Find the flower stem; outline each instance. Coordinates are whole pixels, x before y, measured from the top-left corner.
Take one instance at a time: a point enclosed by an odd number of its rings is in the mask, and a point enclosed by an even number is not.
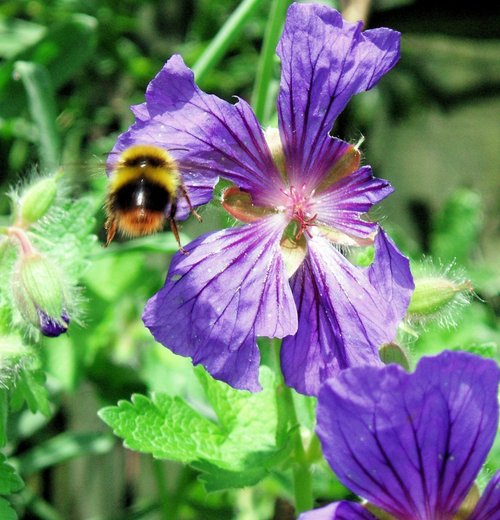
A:
[[[217,64],[233,41],[240,35],[242,28],[254,11],[260,4],[262,0],[243,0],[236,10],[234,11],[193,66],[193,69],[198,83],[202,83],[208,73]]]
[[[156,459],[152,459],[152,465],[154,477],[156,481],[159,501],[162,514],[167,519],[171,513],[171,509],[168,496],[167,489],[167,484],[164,472],[164,462],[160,460]]]
[[[274,52],[279,38],[289,1],[287,0],[274,0],[272,6],[265,32],[253,94],[253,105],[257,118],[265,125],[268,116],[267,111],[269,105],[269,92],[273,69]]]
[[[277,385],[276,390],[278,413],[278,437],[283,436],[290,436],[292,448],[292,468],[296,511],[301,512],[312,509],[313,505],[312,484],[310,462],[310,458],[306,452],[301,436],[300,425],[297,415],[292,391],[284,382],[282,374],[279,369],[280,365],[279,358],[279,344],[278,340],[272,340],[271,347],[274,351],[276,372],[279,383]]]
[[[8,236],[15,238],[18,242],[20,246],[22,252],[24,256],[32,255],[37,253],[24,229],[20,227],[16,226],[11,226],[7,228],[7,232]]]
[[[313,509],[312,481],[310,464],[308,460],[301,436],[300,427],[297,417],[291,388],[285,386],[284,391],[284,399],[286,399],[290,424],[290,432],[293,436],[292,442],[294,459],[293,468],[293,478],[295,501],[295,507],[297,513]]]

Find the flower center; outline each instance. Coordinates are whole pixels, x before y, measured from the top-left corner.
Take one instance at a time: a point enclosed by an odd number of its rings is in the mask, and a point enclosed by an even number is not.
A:
[[[305,185],[298,189],[293,185],[289,187],[288,191],[284,190],[282,191],[288,200],[287,207],[286,207],[288,218],[297,224],[297,231],[295,237],[298,240],[304,233],[310,238],[312,236],[308,228],[315,225],[317,214],[313,212],[314,206],[312,199],[314,192],[310,193],[306,193]]]

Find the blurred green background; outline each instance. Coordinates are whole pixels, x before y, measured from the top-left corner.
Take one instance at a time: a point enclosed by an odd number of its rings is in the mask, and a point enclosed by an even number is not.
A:
[[[435,268],[445,270],[453,262],[473,281],[478,298],[454,317],[458,328],[430,326],[409,344],[414,355],[458,347],[498,354],[500,195],[500,10],[485,3],[454,2],[448,6],[435,1],[375,0],[372,4],[368,27],[386,26],[403,32],[401,62],[375,89],[354,99],[335,125],[334,134],[352,142],[365,135],[364,160],[378,176],[389,179],[397,190],[377,213],[405,251],[416,261],[432,255]],[[138,392],[157,391],[194,396],[190,362],[173,356],[153,342],[139,319],[145,302],[162,284],[170,254],[177,248],[171,237],[163,234],[102,250],[98,243],[86,242],[86,269],[82,277],[84,326],[72,325],[67,336],[41,342],[41,351],[52,411],[44,415],[21,410],[10,418],[7,455],[15,459],[28,487],[10,500],[24,519],[162,519],[160,491],[167,489],[167,500],[174,504],[172,519],[291,518],[286,502],[289,483],[282,475],[267,479],[260,488],[205,495],[195,470],[126,451],[96,415],[97,409]],[[194,65],[239,3],[227,0],[3,0],[0,6],[0,222],[7,222],[10,209],[7,193],[38,165],[43,172],[54,166],[58,152],[73,196],[91,201],[82,213],[101,240],[106,180],[103,163],[116,138],[133,120],[129,105],[143,102],[146,85],[173,53],[181,53],[188,65]],[[252,101],[259,55],[272,1],[254,1],[243,26],[218,63],[203,73],[199,86],[229,101],[234,94]],[[37,119],[40,109],[18,62],[33,63],[44,93],[45,111],[54,115],[52,127]],[[216,203],[205,210],[205,224],[185,223],[183,241],[225,221]],[[316,487],[325,500],[345,495],[324,467],[316,472]],[[274,97],[266,107],[263,125],[275,124]],[[276,59],[270,93],[276,93],[280,67]],[[490,469],[500,460],[497,446]]]

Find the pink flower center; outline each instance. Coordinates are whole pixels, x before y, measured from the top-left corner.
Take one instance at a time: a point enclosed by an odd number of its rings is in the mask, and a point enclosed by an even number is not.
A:
[[[296,222],[298,227],[295,238],[299,239],[304,233],[311,238],[311,234],[308,228],[315,225],[315,221],[317,217],[317,213],[313,213],[314,207],[313,196],[315,192],[307,193],[305,185],[299,190],[293,185],[289,187],[288,191],[282,189],[282,193],[287,197],[287,203],[286,207],[288,216],[290,220]]]

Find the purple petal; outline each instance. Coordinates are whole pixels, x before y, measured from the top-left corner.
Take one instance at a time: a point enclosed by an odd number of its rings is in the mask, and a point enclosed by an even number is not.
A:
[[[40,330],[44,336],[49,337],[57,337],[64,333],[66,333],[70,322],[69,316],[67,314],[64,310],[59,318],[57,319],[47,314],[38,308],[37,313],[39,318],[39,322]]]
[[[341,370],[356,365],[381,364],[378,352],[378,346],[394,339],[397,323],[387,321],[388,305],[371,284],[366,270],[354,266],[324,239],[317,237],[308,241],[308,256],[291,280],[291,284],[299,315],[299,326],[296,334],[283,340],[281,355],[282,368],[286,383],[300,392],[309,395],[317,395],[321,383]]]
[[[373,206],[391,193],[393,189],[388,181],[374,177],[370,167],[366,166],[335,183],[315,197],[314,211],[318,214],[318,221],[345,233],[359,237],[367,237],[377,229],[377,224],[362,218]]]
[[[181,57],[175,54],[166,64],[149,85],[146,94],[146,105],[149,117],[146,118],[144,104],[134,108],[138,120],[119,140],[113,152],[121,151],[132,143],[150,143],[169,149],[179,163],[181,172],[187,185],[189,176],[211,180],[220,175],[251,193],[256,203],[262,204],[275,188],[279,193],[276,182],[280,182],[280,176],[275,166],[260,125],[250,107],[245,101],[240,100],[234,105],[201,91],[195,84],[193,72],[186,67]]]
[[[400,252],[394,243],[381,227],[375,239],[375,259],[368,269],[368,276],[372,285],[377,291],[382,299],[385,303],[386,323],[391,323],[393,327],[398,325],[405,316],[414,288],[414,283],[410,268],[409,259]]]
[[[157,341],[179,354],[192,357],[194,364],[201,364],[216,378],[224,381],[234,387],[254,391],[261,389],[258,380],[259,353],[256,343],[256,336],[281,337],[295,332],[297,327],[297,314],[290,288],[287,280],[279,244],[286,222],[279,214],[242,227],[228,229],[200,237],[186,247],[188,255],[178,253],[172,261],[164,287],[148,302],[143,317],[145,323]]]
[[[486,487],[469,520],[500,520],[500,471],[497,471]]]
[[[344,21],[338,12],[328,7],[312,4],[293,4],[289,8],[283,34],[277,49],[282,65],[281,87],[278,102],[279,124],[287,160],[288,171],[292,184],[297,183],[301,177],[322,176],[328,164],[323,158],[330,146],[331,139],[328,134],[335,120],[353,95],[372,88],[386,72],[390,70],[399,59],[400,33],[384,28],[361,32],[361,23],[351,23]]]
[[[495,362],[462,352],[445,352],[435,358],[422,358],[414,374],[408,374],[395,364],[383,367],[359,367],[344,371],[324,385],[319,395],[317,432],[322,443],[324,455],[342,483],[359,495],[401,520],[435,520],[439,518],[452,518],[466,496],[494,440],[498,421],[497,391],[499,372]]]
[[[324,507],[303,513],[299,516],[298,520],[375,520],[375,517],[368,511],[359,504],[345,501],[333,503]]]

